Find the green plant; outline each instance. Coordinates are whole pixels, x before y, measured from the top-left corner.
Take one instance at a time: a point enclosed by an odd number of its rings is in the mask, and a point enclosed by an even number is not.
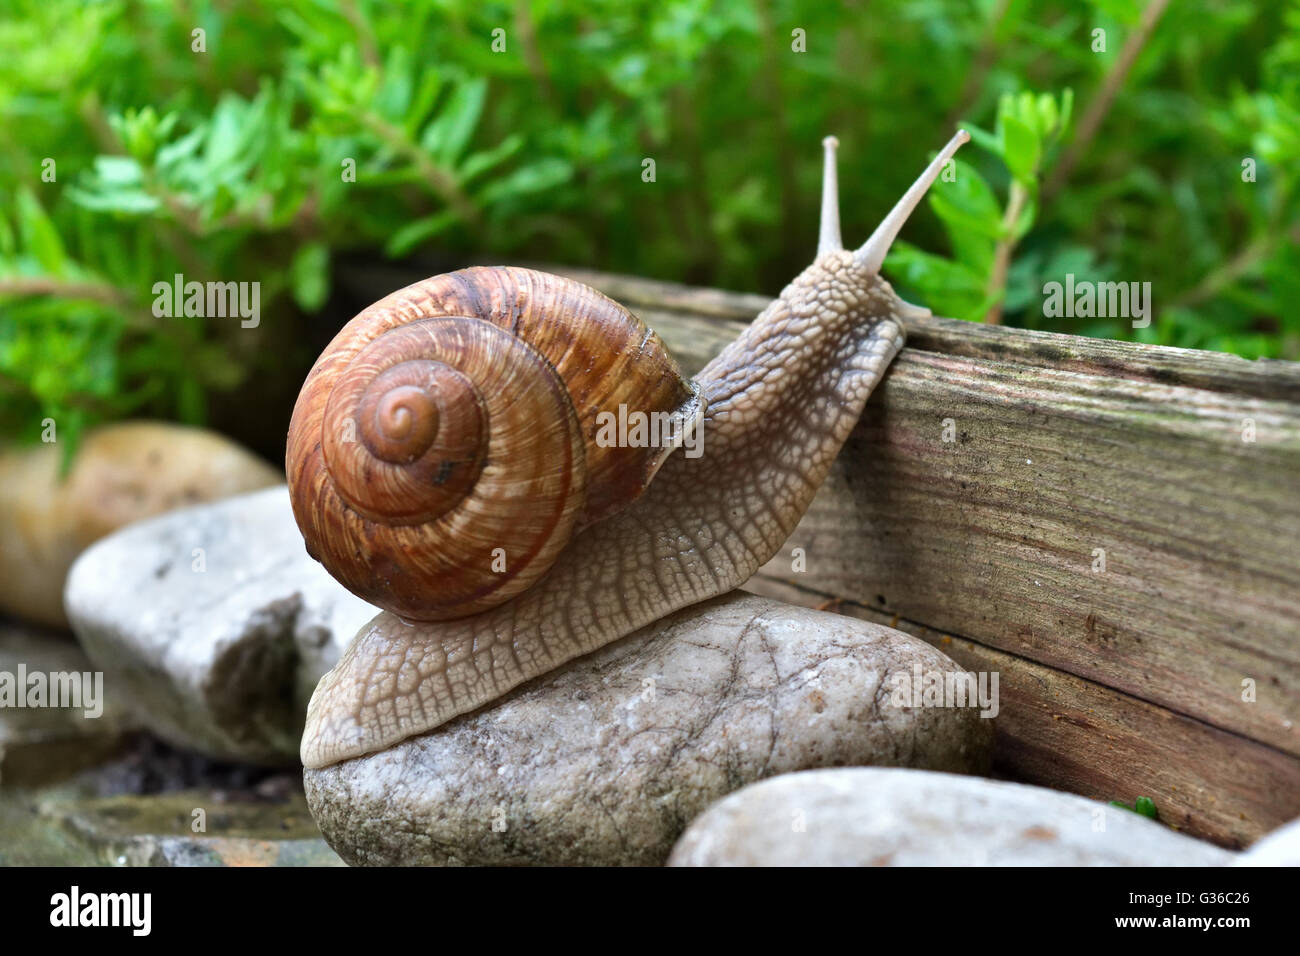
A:
[[[954,252],[951,259],[927,253],[908,243],[898,242],[887,266],[905,287],[919,289],[920,297],[940,313],[952,317],[996,323],[1001,320],[1013,248],[1034,226],[1039,200],[1039,179],[1044,157],[1068,125],[1074,96],[1068,88],[1058,99],[1049,94],[1006,93],[999,100],[995,129],[991,134],[970,123],[963,124],[971,134],[973,143],[999,159],[1009,178],[1006,203],[1000,205],[991,186],[974,166],[959,160],[935,188],[929,203],[944,227]],[[1024,307],[1022,299],[1012,299],[1013,306]]]
[[[815,244],[820,138],[839,135],[846,236],[865,236],[912,177],[916,157],[940,144],[960,121],[992,130],[968,150],[886,267],[903,291],[942,313],[1027,327],[1275,357],[1300,355],[1300,2],[1120,0],[929,0],[880,4],[869,18],[812,0],[629,0],[617,4],[346,0],[202,0],[181,6],[157,0],[10,0],[0,19],[0,435],[33,439],[47,416],[57,419],[61,443],[94,422],[145,414],[199,422],[221,398],[302,369],[310,360],[301,317],[326,308],[341,261],[383,257],[552,261],[772,293],[808,262]],[[1152,282],[1155,319],[1142,330],[1121,319],[1064,319],[1043,315],[1043,284],[1064,275]],[[219,317],[155,315],[153,285],[180,273],[189,281],[258,281],[265,322],[253,330]],[[1073,89],[1081,119],[1072,122],[1065,91]]]
[[[1129,805],[1117,800],[1112,800],[1109,805],[1122,808],[1153,820],[1159,819],[1155,804],[1151,798],[1143,796],[1137,798],[1133,806]]]

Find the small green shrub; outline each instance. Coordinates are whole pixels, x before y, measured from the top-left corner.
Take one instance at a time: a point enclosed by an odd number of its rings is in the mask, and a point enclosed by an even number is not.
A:
[[[279,323],[328,302],[333,268],[343,254],[400,257],[444,250],[456,257],[552,261],[774,293],[812,258],[822,135],[840,136],[845,237],[861,241],[959,121],[986,130],[961,156],[957,181],[938,188],[885,269],[906,295],[961,318],[1274,357],[1300,357],[1300,199],[1300,4],[1238,0],[1170,5],[1148,35],[1141,24],[1148,1],[926,0],[857,7],[797,0],[461,3],[450,0],[301,0],[168,3],[157,0],[10,0],[0,30],[0,433],[31,438],[53,416],[64,440],[92,423],[138,413],[201,421],[213,396],[277,371],[276,355],[227,319],[154,315],[154,283],[172,279],[261,282],[262,311]],[[1139,331],[1120,319],[1062,319],[1043,316],[1043,283],[1065,274],[1152,282],[1156,319]]]

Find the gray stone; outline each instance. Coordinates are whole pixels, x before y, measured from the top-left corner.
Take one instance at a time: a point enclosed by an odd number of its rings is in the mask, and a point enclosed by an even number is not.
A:
[[[103,678],[69,634],[15,622],[0,622],[0,680],[13,694],[12,700],[0,687],[0,783],[11,788],[59,780],[116,752],[123,734],[133,726],[132,718],[122,703],[123,697]],[[78,699],[64,701],[62,691],[57,702],[47,690],[66,676],[75,680]],[[47,689],[42,706],[27,706],[42,701],[28,696],[38,679]]]
[[[1226,865],[1234,856],[1228,851],[1175,832],[1135,813],[1074,795],[1028,785],[916,770],[879,768],[845,768],[791,774],[749,786],[716,804],[694,821],[673,850],[669,863],[675,866],[1141,866],[1191,866]]]
[[[1243,866],[1300,866],[1300,818],[1269,833],[1235,858],[1234,865]]]
[[[714,800],[754,780],[809,767],[874,763],[979,772],[988,766],[993,724],[972,708],[900,707],[890,700],[891,677],[918,665],[927,670],[953,671],[957,666],[937,650],[907,634],[847,617],[804,609],[735,591],[672,616],[521,687],[500,701],[381,752],[304,773],[308,803],[329,844],[350,864],[662,864],[685,825]]]
[[[122,855],[117,865],[175,866],[180,867],[238,867],[253,866],[276,867],[342,867],[346,865],[321,838],[296,840],[259,840],[235,838],[185,838],[165,837],[138,844],[134,856]]]
[[[343,862],[326,846],[309,815],[300,792],[275,802],[224,802],[209,791],[45,802],[39,806],[40,816],[58,822],[73,840],[83,845],[97,863],[112,866],[341,866]]]
[[[42,772],[39,781],[12,779],[7,770],[0,792],[0,866],[229,865],[341,865],[342,861],[326,846],[305,805],[299,768],[276,769],[215,761],[188,750],[177,750],[146,733],[127,733],[114,753],[72,772],[65,767],[54,779]],[[28,762],[43,765],[51,762],[50,746],[31,745]],[[194,809],[204,809],[206,831],[194,832]],[[73,749],[79,741],[59,741],[60,752]]]
[[[64,604],[81,645],[148,728],[170,742],[219,758],[270,764],[295,762],[307,703],[319,677],[335,663],[342,648],[377,611],[339,586],[307,553],[291,512],[285,485],[140,521],[99,541],[79,557],[69,575]]]

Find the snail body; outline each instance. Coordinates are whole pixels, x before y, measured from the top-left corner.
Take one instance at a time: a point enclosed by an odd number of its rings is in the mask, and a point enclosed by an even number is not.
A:
[[[520,684],[680,609],[738,587],[778,551],[806,509],[903,339],[901,318],[926,311],[902,302],[878,273],[888,247],[947,160],[968,137],[961,131],[929,166],[862,247],[851,252],[840,245],[833,139],[828,137],[818,258],[691,382],[684,382],[658,338],[622,308],[576,282],[518,269],[469,270],[420,282],[377,302],[346,326],[309,374],[289,429],[287,469],[294,510],[310,551],[347,587],[386,610],[364,627],[314,692],[300,749],[309,769],[381,749],[491,701]],[[606,448],[594,440],[596,417],[621,405],[669,416],[678,438],[697,426],[703,438],[698,457],[672,453],[681,441],[651,448]],[[559,423],[535,424],[546,449],[521,470],[519,491],[478,502],[510,444],[531,430],[483,411],[489,403],[499,413],[559,409]],[[511,401],[470,397],[468,412],[431,410],[418,391],[465,397],[470,374],[497,375],[494,387],[514,384],[498,360],[518,352],[531,372],[553,371],[561,384],[544,374]],[[525,521],[535,486],[558,542],[531,536],[538,527]],[[402,562],[422,538],[452,531],[433,557]],[[490,571],[493,548],[525,555],[520,571]],[[453,342],[429,360],[416,346],[436,332]],[[479,569],[444,556],[453,543],[492,574],[479,583]],[[397,494],[433,485],[433,505]],[[427,589],[442,575],[444,592],[431,612]],[[330,431],[346,434],[350,415],[361,441],[341,442]],[[498,338],[506,329],[520,333],[526,352]],[[463,360],[467,345],[486,346],[483,359]],[[446,364],[457,374],[432,371],[420,363]],[[559,474],[578,463],[586,468],[578,478]],[[383,426],[362,436],[367,421]],[[568,481],[567,496],[550,493]]]

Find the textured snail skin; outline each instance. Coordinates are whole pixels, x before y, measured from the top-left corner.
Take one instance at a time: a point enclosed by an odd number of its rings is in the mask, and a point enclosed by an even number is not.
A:
[[[322,678],[311,700],[300,753],[306,768],[317,768],[388,747],[487,703],[520,684],[682,608],[738,587],[778,551],[808,506],[881,376],[903,343],[902,317],[922,311],[902,301],[878,274],[884,251],[945,160],[966,137],[959,134],[857,253],[839,249],[838,222],[829,231],[824,210],[821,253],[748,328],[695,377],[705,403],[701,457],[669,456],[644,494],[625,509],[575,535],[543,579],[505,604],[466,619],[414,625],[383,612],[362,629],[334,669]],[[834,185],[828,140],[828,190]]]

